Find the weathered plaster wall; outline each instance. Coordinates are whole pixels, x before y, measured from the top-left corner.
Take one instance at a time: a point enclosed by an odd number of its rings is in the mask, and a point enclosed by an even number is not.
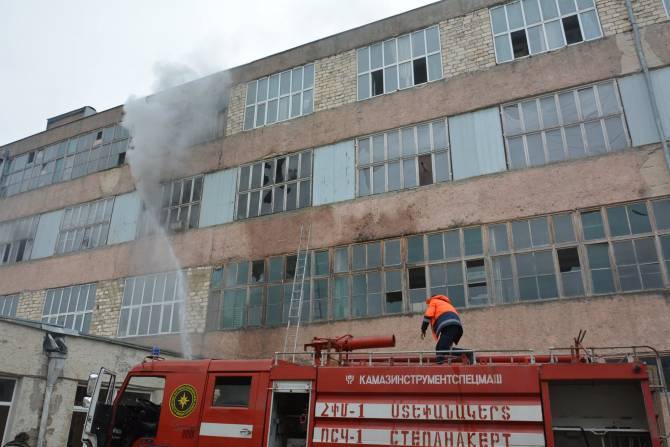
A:
[[[45,332],[34,328],[0,319],[0,358],[4,359],[0,364],[0,376],[18,378],[14,401],[12,405],[6,439],[12,439],[19,432],[27,432],[31,438],[31,445],[34,446],[36,442],[46,383],[47,364],[48,360],[42,349],[42,343]],[[68,354],[62,376],[56,384],[52,397],[47,432],[47,446],[62,446],[66,445],[77,384],[86,382],[89,374],[99,370],[101,366],[106,366],[119,374],[119,379],[123,380],[130,368],[140,362],[150,352],[150,348],[132,347],[128,345],[113,344],[100,340],[66,335],[65,342],[68,347]]]

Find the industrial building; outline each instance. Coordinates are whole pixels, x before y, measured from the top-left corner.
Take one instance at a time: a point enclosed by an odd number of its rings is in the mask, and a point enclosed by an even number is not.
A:
[[[124,106],[96,113],[90,106],[49,119],[45,131],[0,147],[0,315],[59,326],[85,334],[182,352],[179,332],[186,330],[195,356],[229,358],[265,357],[282,350],[294,282],[303,288],[303,301],[298,346],[314,336],[396,334],[399,349],[431,350],[433,341],[420,339],[421,316],[427,295],[447,294],[461,312],[465,330],[461,345],[476,349],[536,349],[568,345],[580,329],[588,329],[587,345],[649,345],[670,352],[670,154],[670,0],[445,0],[242,65],[189,84],[183,89],[203,89],[217,97],[205,130],[188,142],[188,150],[161,172],[160,221],[185,275],[180,275],[150,225],[130,166],[143,141],[123,125]],[[12,390],[21,388],[21,373],[0,363],[0,384],[11,383],[10,391],[0,389],[0,436],[5,442],[26,427],[12,426]],[[304,281],[297,255],[302,233],[311,235]],[[186,317],[180,320],[179,288],[187,282]],[[200,121],[196,102],[190,119]]]

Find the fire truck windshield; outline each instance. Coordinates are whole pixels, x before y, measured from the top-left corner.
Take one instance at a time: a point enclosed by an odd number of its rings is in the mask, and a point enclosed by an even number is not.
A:
[[[115,447],[127,447],[133,445],[136,440],[143,438],[155,438],[157,432],[166,378],[149,376],[135,376],[130,379],[119,400],[114,420],[111,445]]]

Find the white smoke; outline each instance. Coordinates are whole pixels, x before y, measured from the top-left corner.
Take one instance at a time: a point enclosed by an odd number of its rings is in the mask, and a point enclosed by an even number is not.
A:
[[[143,210],[140,218],[141,234],[151,234],[155,238],[152,251],[143,254],[145,264],[165,266],[164,254],[169,253],[168,268],[178,272],[178,286],[177,291],[179,295],[182,350],[184,357],[191,358],[192,353],[187,333],[186,319],[188,298],[188,284],[180,263],[172,247],[169,235],[160,223],[161,201],[161,183],[181,177],[180,170],[195,145],[222,135],[223,118],[228,95],[227,77],[222,73],[192,82],[199,75],[196,70],[184,64],[160,63],[155,66],[154,88],[157,93],[141,98],[132,97],[125,103],[122,124],[130,132],[131,146],[127,154],[127,159],[139,195],[143,203]]]

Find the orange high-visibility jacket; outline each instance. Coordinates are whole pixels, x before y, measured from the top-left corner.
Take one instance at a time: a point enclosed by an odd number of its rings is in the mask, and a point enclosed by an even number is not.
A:
[[[434,338],[437,340],[439,332],[446,326],[451,325],[461,325],[460,318],[457,310],[451,303],[450,299],[443,295],[436,295],[425,299],[428,306],[424,314],[424,320],[430,324]]]

